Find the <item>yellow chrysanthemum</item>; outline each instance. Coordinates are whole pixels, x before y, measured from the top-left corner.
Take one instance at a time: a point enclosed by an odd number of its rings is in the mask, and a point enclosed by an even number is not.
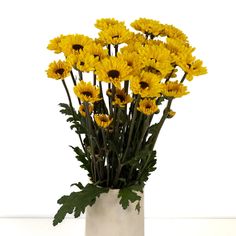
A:
[[[111,26],[114,26],[118,24],[124,25],[124,22],[121,22],[113,18],[100,18],[102,19],[98,19],[95,24],[95,27],[101,30],[104,30]]]
[[[65,37],[61,40],[60,46],[62,50],[66,57],[67,56],[71,54],[77,54],[87,45],[93,42],[94,41],[90,38],[86,36],[78,34],[74,34],[76,35],[69,35]]]
[[[188,42],[188,38],[187,37],[181,30],[177,28],[172,25],[165,24],[162,30],[160,35],[163,36],[168,36],[166,37],[176,39],[186,42]]]
[[[122,89],[116,89],[115,95],[114,97],[114,101],[112,103],[113,105],[117,105],[121,107],[123,107],[127,104],[131,102],[132,102],[133,99],[132,99],[130,95],[125,93],[124,89],[120,90]]]
[[[96,123],[99,127],[106,128],[110,125],[113,119],[108,115],[106,114],[95,114],[94,117],[94,119]]]
[[[79,97],[82,102],[89,102],[93,103],[102,99],[99,97],[100,91],[101,90],[97,87],[92,85],[91,82],[87,82],[81,81],[74,87],[74,93],[75,93],[77,97]]]
[[[81,71],[83,72],[87,72],[94,71],[95,69],[96,64],[97,64],[99,59],[94,57],[94,56],[85,52],[80,52],[77,56],[76,54],[77,60],[76,68]]]
[[[165,77],[167,74],[171,72],[173,68],[171,64],[172,60],[169,50],[167,50],[164,46],[150,45],[145,45],[145,47],[140,48],[139,51],[140,58],[142,58],[142,66],[144,71],[153,73],[160,77],[161,79]]]
[[[132,33],[132,38],[130,39],[131,40],[126,43],[130,44],[128,43],[138,42],[142,44],[145,44],[147,40],[145,36],[143,34],[139,33]]]
[[[185,55],[192,56],[192,52],[196,49],[192,47],[187,43],[177,39],[167,38],[165,46],[170,52],[174,62],[176,63],[174,64],[179,64],[183,57],[185,58],[187,56]]]
[[[61,40],[65,38],[65,37],[64,35],[60,35],[60,36],[55,38],[51,40],[50,41],[47,47],[47,49],[51,50],[58,54],[59,53],[63,52],[62,51],[62,50],[60,46]]]
[[[79,108],[79,110],[80,114],[84,117],[86,117],[86,112],[85,105],[83,104],[81,104]],[[94,108],[92,104],[89,103],[88,107],[89,111],[89,115],[90,114],[92,113]]]
[[[117,45],[119,44],[128,42],[132,37],[132,34],[124,25],[118,24],[99,32],[99,39],[102,43],[104,45],[110,44]]]
[[[163,87],[162,94],[166,97],[176,98],[181,97],[189,93],[187,90],[187,87],[177,81],[173,82],[170,81],[168,82],[164,84],[163,83]]]
[[[130,67],[132,71],[131,73],[134,75],[140,72],[141,68],[141,61],[139,56],[137,52],[129,52],[125,51],[122,53],[118,53],[118,56],[117,57],[123,61],[125,61],[129,67]]]
[[[46,70],[47,74],[48,77],[50,78],[57,79],[55,80],[63,79],[68,76],[72,68],[71,68],[70,64],[64,61],[58,60],[60,61],[55,61],[49,64],[48,70]]]
[[[142,99],[139,103],[139,107],[136,109],[148,116],[154,114],[157,110],[158,112],[158,106],[156,104],[156,99],[144,98],[146,99]]]
[[[132,53],[134,52],[138,53],[140,49],[141,47],[142,49],[142,44],[139,42],[131,42],[126,46],[122,47],[120,50],[121,53]]]
[[[144,18],[140,18],[131,23],[131,26],[135,29],[144,33],[148,35],[154,36],[158,36],[162,30],[163,29],[163,25],[158,21],[150,19]]]
[[[137,76],[131,79],[131,82],[130,87],[133,93],[136,94],[140,94],[142,98],[143,97],[158,97],[160,94],[162,90],[162,84],[160,83],[160,79],[155,74],[146,72],[142,72],[140,76]]]
[[[104,47],[100,44],[94,43],[93,43],[86,45],[84,48],[84,52],[88,53],[92,55],[99,60],[101,60],[107,57],[108,55],[108,50],[103,48]]]
[[[96,65],[96,69],[95,73],[96,73],[98,77],[96,78],[100,81],[102,81],[114,84],[115,87],[120,88],[121,86],[121,81],[128,80],[131,78],[130,74],[131,70],[129,66],[128,66],[126,62],[116,57],[108,57],[110,58],[106,58],[100,62]]]
[[[194,76],[197,76],[202,75],[207,73],[207,68],[202,66],[203,64],[204,63],[200,60],[194,60],[194,61],[186,63],[187,62],[183,63],[183,62],[178,65],[183,69],[183,70],[186,74],[187,72],[186,79],[190,81],[192,80]]]

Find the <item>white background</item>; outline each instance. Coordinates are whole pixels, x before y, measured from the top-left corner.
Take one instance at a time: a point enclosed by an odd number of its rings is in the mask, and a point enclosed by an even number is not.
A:
[[[236,39],[234,23],[236,19],[233,0],[215,1],[198,0],[158,1],[151,0],[139,1],[111,1],[105,0],[95,1],[49,0],[51,1],[9,0],[0,2],[0,82],[0,189],[0,217],[18,216],[50,217],[54,215],[58,208],[56,201],[61,195],[71,193],[70,184],[78,181],[87,182],[86,173],[80,169],[72,151],[68,146],[77,144],[77,137],[70,129],[63,116],[59,112],[58,102],[67,102],[61,82],[46,78],[45,70],[50,62],[58,57],[46,49],[49,40],[61,34],[80,33],[95,36],[97,32],[93,25],[98,17],[114,17],[120,20],[125,20],[127,24],[140,17],[152,18],[179,27],[187,34],[192,45],[197,48],[195,55],[203,60],[209,71],[207,75],[195,78],[189,86],[190,94],[174,102],[173,108],[177,113],[175,118],[166,122],[162,131],[156,147],[158,157],[157,170],[151,177],[145,189],[145,205],[146,217],[236,217],[236,190],[235,186],[236,176],[236,162],[235,139],[236,128],[235,97],[236,87],[235,68]]]

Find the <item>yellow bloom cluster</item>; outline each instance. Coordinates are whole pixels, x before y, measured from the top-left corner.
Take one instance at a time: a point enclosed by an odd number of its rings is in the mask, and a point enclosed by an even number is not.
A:
[[[65,57],[64,61],[62,60],[52,62],[47,69],[47,74],[49,78],[60,79],[64,79],[71,74],[74,81],[74,92],[81,102],[89,102],[89,113],[93,112],[103,114],[102,116],[93,116],[97,124],[103,127],[101,119],[111,121],[103,113],[108,110],[103,107],[109,104],[110,116],[114,107],[127,108],[128,104],[138,102],[137,106],[137,110],[148,116],[154,113],[158,110],[157,103],[158,98],[170,99],[182,97],[187,94],[187,86],[183,85],[184,79],[191,81],[193,77],[207,73],[207,69],[203,66],[203,62],[195,57],[193,53],[195,49],[189,44],[187,36],[180,30],[172,25],[162,24],[156,20],[144,18],[140,18],[131,23],[132,28],[140,32],[136,33],[131,31],[126,27],[124,22],[111,18],[103,18],[96,21],[95,26],[99,29],[98,38],[94,39],[81,34],[61,35],[49,41],[48,48],[56,53],[63,53]],[[82,72],[93,73],[93,84],[89,81],[83,80]],[[85,108],[82,103],[78,111],[85,117]],[[107,89],[107,96],[103,95],[103,83]],[[72,74],[77,72],[79,73],[77,77]],[[174,116],[172,111],[168,116]],[[180,73],[184,77],[179,77]],[[77,81],[78,77],[82,81]],[[103,105],[101,105],[101,100],[103,100]],[[99,109],[95,107],[99,104]]]

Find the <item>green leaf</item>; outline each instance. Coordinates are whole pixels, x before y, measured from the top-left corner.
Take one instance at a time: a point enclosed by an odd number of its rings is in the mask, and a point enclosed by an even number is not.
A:
[[[65,196],[61,197],[58,201],[58,204],[62,205],[54,217],[53,224],[55,226],[63,221],[66,215],[74,213],[75,218],[79,217],[82,213],[84,213],[87,206],[92,206],[95,202],[97,197],[99,197],[102,193],[106,193],[110,190],[108,188],[104,188],[98,187],[92,184],[88,184],[79,192],[72,192],[69,196]]]
[[[72,130],[75,129],[75,132],[79,134],[83,134],[88,132],[87,131],[86,127],[84,123],[84,119],[81,115],[81,114],[76,112],[73,107],[72,109],[68,104],[60,103],[59,105],[62,109],[59,111],[63,114],[70,117],[67,118],[67,122],[73,123],[72,124],[70,127]]]
[[[74,186],[78,187],[80,190],[84,189],[84,187],[81,182],[77,182],[79,183],[74,183],[70,185],[71,187]]]
[[[76,154],[76,159],[82,163],[80,166],[82,168],[86,170],[90,173],[90,169],[91,163],[90,161],[84,152],[78,147],[69,146],[74,150],[74,151],[77,155]]]
[[[133,185],[119,190],[118,198],[120,198],[120,202],[118,202],[122,205],[123,209],[127,209],[128,205],[129,207],[130,202],[133,203],[137,201],[136,210],[137,210],[140,208],[137,206],[140,202],[141,198],[142,197],[138,195],[138,192],[142,192],[143,190],[143,185]]]
[[[154,134],[157,130],[158,124],[156,123],[157,124],[153,124],[153,125],[149,127],[148,131],[150,134]]]
[[[162,103],[165,99],[163,96],[161,98],[160,96],[157,100],[157,105],[161,105]]]

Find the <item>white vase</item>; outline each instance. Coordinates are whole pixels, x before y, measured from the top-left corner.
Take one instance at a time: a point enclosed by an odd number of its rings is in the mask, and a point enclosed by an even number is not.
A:
[[[86,220],[85,235],[88,236],[144,236],[144,203],[143,194],[140,193],[141,198],[142,196],[140,214],[135,209],[136,204],[131,202],[129,206],[125,211],[119,203],[118,194],[119,190],[115,189],[115,190],[111,189],[108,193],[101,194],[92,207],[86,207]]]

